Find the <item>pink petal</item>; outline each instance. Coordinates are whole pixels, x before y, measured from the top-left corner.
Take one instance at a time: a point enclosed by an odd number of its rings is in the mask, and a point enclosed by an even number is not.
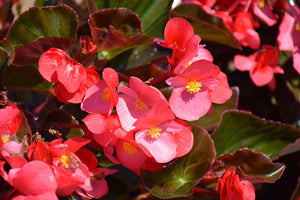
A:
[[[90,140],[85,138],[78,137],[74,137],[69,139],[64,142],[65,145],[68,145],[68,150],[73,153],[77,152],[78,150],[90,142]]]
[[[116,146],[116,151],[117,157],[121,164],[126,167],[133,170],[134,169],[140,168],[144,163],[147,158],[147,157],[143,151],[135,144],[121,139],[117,141]]]
[[[114,69],[110,68],[105,68],[103,71],[103,78],[106,82],[111,88],[116,88],[118,86],[119,82],[118,74],[117,73]]]
[[[209,93],[206,91],[201,91],[197,93],[193,94],[191,94],[187,92],[185,87],[180,87],[182,88],[174,88],[170,98],[169,102],[171,109],[177,117],[184,120],[191,121],[198,120],[200,117],[205,115],[208,111],[211,105],[211,101]]]
[[[300,73],[300,51],[298,45],[293,51],[293,65],[294,69],[298,72],[299,75]]]
[[[147,106],[142,109],[137,106],[137,99],[135,99],[130,96],[128,96],[124,94],[120,94],[118,103],[116,107],[117,113],[119,117],[122,128],[126,130],[127,131],[129,131],[133,129],[132,125],[136,122],[136,120],[146,112],[149,110],[148,106]]]
[[[247,45],[244,46],[248,46],[253,49],[258,49],[260,46],[260,38],[258,33],[253,29],[247,29],[246,33],[245,40],[247,44]]]
[[[255,62],[252,58],[254,57],[248,57],[239,55],[235,55],[234,58],[234,64],[237,69],[241,71],[248,71],[255,66],[257,62]]]
[[[271,8],[271,7],[266,4],[265,5],[264,7],[260,7],[257,3],[255,5],[254,3],[253,10],[254,14],[264,21],[268,26],[272,26],[275,25],[278,19],[278,15],[274,14]]]
[[[37,195],[45,193],[52,191],[55,191],[57,187],[57,184],[55,180],[54,175],[51,169],[48,165],[41,161],[31,161],[23,166],[18,172],[16,172],[12,178],[12,182],[13,186],[23,193],[26,194],[33,195]],[[27,178],[29,174],[31,178]]]
[[[133,130],[140,130],[149,128],[157,126],[167,121],[173,120],[175,117],[173,113],[168,106],[167,106],[163,104],[156,104],[147,112],[142,115],[134,124],[135,129]]]
[[[69,93],[73,93],[77,91],[83,82],[86,78],[86,72],[84,67],[80,64],[70,58],[69,59],[63,60],[59,67],[58,67],[56,71],[58,79],[58,80],[66,89]]]
[[[167,105],[168,105],[166,98],[164,96],[157,88],[147,85],[137,78],[132,76],[129,81],[129,86],[138,96],[141,100],[149,106],[152,106],[157,103],[161,103]]]
[[[56,71],[57,68],[60,64],[62,59],[65,59],[66,55],[66,54],[63,50],[55,48],[50,48],[44,53],[42,55],[39,60],[39,71],[44,79],[49,82],[58,82]]]
[[[294,43],[292,35],[293,29],[294,31],[294,26],[296,21],[291,15],[286,12],[285,11],[283,18],[279,27],[279,33],[277,37],[278,44],[278,48],[283,51],[292,51],[294,47]]]
[[[273,76],[273,71],[271,67],[269,66],[264,66],[264,68],[263,69],[259,69],[250,71],[250,76],[255,85],[260,87],[266,85],[272,81],[274,74]]]
[[[6,154],[15,154],[19,153],[23,145],[21,144],[23,143],[18,143],[14,141],[9,141],[7,142],[1,147],[3,152],[2,151],[2,155],[5,151]]]
[[[18,130],[20,126],[22,121],[22,117],[20,113],[20,110],[13,104],[12,104],[0,109],[0,132],[5,130],[10,132],[11,135],[16,133]]]
[[[219,72],[221,73],[219,75],[215,77],[219,82],[220,83],[215,85],[209,86],[209,93],[211,97],[211,101],[214,103],[221,104],[225,103],[231,96],[232,95],[232,91],[229,87],[227,77],[223,72]]]
[[[176,158],[177,153],[176,152],[176,148],[177,146],[174,138],[173,135],[167,132],[163,131],[162,130],[161,135],[156,138],[151,138],[150,134],[149,136],[148,134],[148,130],[141,130],[143,131],[138,131],[135,135],[135,139],[137,143],[145,147],[151,154],[156,161],[156,162],[161,163],[165,163],[170,161],[175,158]]]
[[[193,28],[188,21],[182,18],[171,18],[166,25],[164,32],[165,41],[167,46],[170,48],[172,48],[175,42],[180,48],[184,48],[187,42],[190,38],[190,37],[194,36],[194,32]]]
[[[86,95],[81,105],[81,109],[87,112],[91,113],[106,114],[110,114],[112,110],[115,105],[111,98],[114,94],[111,93],[111,91],[109,91],[111,96],[106,99],[103,98],[103,93],[108,91],[103,91],[106,90],[107,90],[108,86],[104,80],[100,80],[99,82],[92,86],[87,90]]]

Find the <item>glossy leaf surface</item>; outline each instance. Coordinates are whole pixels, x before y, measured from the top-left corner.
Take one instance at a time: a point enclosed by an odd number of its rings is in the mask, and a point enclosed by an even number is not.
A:
[[[215,151],[213,142],[209,134],[203,129],[195,125],[192,130],[194,134],[194,144],[192,150],[188,154],[181,158],[180,158],[169,166],[160,170],[154,171],[150,171],[142,170],[141,173],[142,180],[151,193],[160,198],[170,198],[175,197],[186,196],[191,193],[193,188],[207,172],[215,158]]]
[[[273,159],[277,158],[281,153],[284,148],[291,143],[295,142],[300,136],[300,131],[292,126],[276,122],[267,121],[259,118],[249,113],[238,111],[231,111],[224,113],[220,124],[213,134],[212,137],[214,141],[216,147],[217,155],[219,156],[225,153],[232,153],[237,150],[242,148],[247,147],[257,152],[261,152]],[[295,148],[294,151],[298,151]]]

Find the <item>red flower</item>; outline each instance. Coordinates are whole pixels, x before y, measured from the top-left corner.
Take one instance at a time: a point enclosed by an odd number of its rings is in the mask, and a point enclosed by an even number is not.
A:
[[[44,53],[40,58],[39,63],[39,70],[43,78],[47,81],[56,83],[54,91],[57,96],[58,100],[65,103],[81,103],[85,95],[87,89],[93,85],[100,80],[98,73],[95,70],[95,66],[91,66],[86,69],[79,63],[71,58],[67,53],[60,49],[55,48],[51,48]]]
[[[96,47],[96,45],[92,43],[91,39],[88,35],[84,35],[79,38],[79,44],[81,52],[85,54],[91,54],[96,52],[97,45]]]
[[[282,74],[284,73],[283,69],[279,66],[278,67],[279,57],[279,53],[277,49],[272,46],[268,45],[262,45],[263,49],[260,51],[258,51],[248,57],[239,55],[234,56],[234,63],[237,69],[241,71],[249,71],[250,75],[251,78],[255,85],[259,86],[263,86],[269,84],[269,85],[271,89],[275,89],[276,85],[274,74],[277,73]]]
[[[255,190],[252,184],[246,180],[240,181],[239,176],[235,174],[233,167],[229,167],[223,175],[218,181],[217,186],[217,190],[220,195],[220,199],[223,200],[255,200]]]

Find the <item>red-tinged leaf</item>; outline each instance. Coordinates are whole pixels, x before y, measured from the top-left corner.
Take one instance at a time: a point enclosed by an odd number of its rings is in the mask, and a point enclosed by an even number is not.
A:
[[[43,37],[45,38],[40,38],[35,41],[29,42],[24,45],[19,47],[15,49],[15,52],[13,56],[12,64],[16,66],[20,65],[22,65],[20,66],[33,64],[38,62],[41,55],[47,50],[52,47],[61,49],[65,50],[69,48],[73,42],[73,38],[52,37]]]
[[[194,29],[195,34],[199,35],[205,41],[215,42],[217,43],[224,44],[237,49],[241,49],[241,46],[230,30],[225,26],[221,18],[207,14],[199,5],[195,4],[182,4],[171,11],[171,17],[181,17],[186,19],[190,22]]]
[[[192,130],[194,134],[194,144],[192,150],[186,155],[180,158],[173,163],[169,166],[159,170],[153,171],[141,170],[141,177],[148,190],[154,195],[160,198],[170,198],[186,196],[190,195],[194,187],[203,177],[210,168],[213,161],[214,161],[216,153],[215,151],[213,142],[209,134],[203,129],[195,125]]]
[[[125,0],[121,1],[117,0],[94,0],[100,10],[104,8],[125,7],[131,10],[138,15],[142,22],[142,29],[144,35],[148,35],[159,38],[163,38],[164,32],[163,34],[164,28],[169,18],[169,14],[173,0],[145,0],[141,1],[137,0]]]
[[[0,7],[0,25],[1,23],[0,30],[0,39],[3,39],[5,36],[8,30],[10,25],[13,20],[12,8],[12,4],[11,1],[2,1]]]
[[[238,105],[239,93],[239,88],[237,87],[232,87],[232,95],[230,99],[228,100],[223,104],[213,104],[213,115],[212,115],[209,113],[202,117],[198,120],[192,122],[188,122],[188,124],[196,124],[204,128],[208,131],[211,131],[215,129],[220,120],[223,113],[228,110],[232,109],[236,109]]]
[[[290,200],[299,200],[300,198],[300,176],[298,179],[298,183],[292,196]]]
[[[262,183],[264,182],[273,183],[281,177],[285,168],[284,164],[277,163],[273,163],[271,159],[264,154],[260,152],[254,152],[253,150],[246,148],[240,149],[234,152],[234,154],[226,153],[218,158],[216,163],[222,163],[221,167],[227,168],[230,166],[235,166],[238,168],[237,173],[239,173],[241,179],[245,179],[253,183]]]
[[[30,9],[19,16],[12,26],[7,36],[8,42],[15,48],[25,45],[26,43],[34,41],[38,39],[46,37],[50,37],[75,38],[78,25],[77,15],[72,9],[64,5],[60,5],[51,7],[53,6],[39,8],[37,7],[30,8]]]
[[[6,69],[4,77],[4,84],[7,88],[8,87],[29,88],[32,89],[48,91],[52,83],[48,83],[43,80],[37,68],[33,66],[29,65],[29,66],[20,67],[16,67],[10,66]]]
[[[48,130],[50,128],[54,129],[60,133],[65,135],[69,133],[70,129],[71,128],[65,127],[59,127],[59,124],[70,124],[72,120],[72,115],[66,111],[65,111],[61,109],[55,109],[51,111],[47,113],[47,114],[44,118],[41,123],[42,128]]]
[[[4,71],[7,65],[8,57],[7,51],[1,47],[0,48],[0,88],[4,88],[3,87]]]
[[[26,117],[22,111],[20,111],[21,117],[22,117],[22,121],[20,126],[16,134],[18,138],[19,139],[23,140],[26,135],[27,138],[24,139],[26,139],[31,140],[32,134],[31,128]]]
[[[144,37],[140,34],[142,33],[141,26],[141,22],[137,15],[130,10],[125,8],[108,8],[92,14],[90,17],[89,24],[90,25],[92,38],[94,43],[97,44],[97,51],[106,51],[123,47],[128,46],[142,39]]]
[[[265,120],[246,112],[238,111],[228,111],[223,114],[221,121],[219,125],[214,132],[212,136],[215,144],[218,156],[219,156],[225,153],[232,153],[239,149],[247,147],[257,152],[261,152],[265,154],[271,158],[271,159],[275,159],[283,154],[291,153],[300,150],[298,145],[294,145],[293,150],[292,148],[285,152],[285,149],[289,144],[297,142],[295,141],[300,138],[300,130],[293,127],[289,125]]]

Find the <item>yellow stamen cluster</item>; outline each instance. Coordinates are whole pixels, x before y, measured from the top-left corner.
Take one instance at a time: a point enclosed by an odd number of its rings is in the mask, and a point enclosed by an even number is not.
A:
[[[69,162],[69,156],[63,155],[62,157],[61,155],[60,161],[63,165],[64,166],[67,168],[69,168],[70,167]]]
[[[7,137],[3,135],[1,135],[1,139],[3,143],[7,143],[9,141],[9,137]]]
[[[137,99],[136,103],[136,107],[140,110],[144,109],[148,106],[142,101],[143,100]]]
[[[151,135],[151,138],[154,138],[152,139],[156,138],[161,135],[161,129],[157,127],[155,127],[148,130],[148,135]]]
[[[265,0],[260,0],[258,1],[258,5],[261,9],[262,8],[265,6]]]
[[[200,91],[202,86],[201,82],[193,81],[191,82],[189,82],[186,86],[187,91],[191,94],[194,94]]]
[[[189,62],[185,64],[185,67],[189,67],[192,63],[190,60]]]
[[[296,31],[300,31],[300,26],[299,22],[296,22],[295,27]]]
[[[129,154],[136,154],[138,151],[136,147],[132,144],[128,142],[124,142],[123,145],[123,149]]]
[[[107,86],[103,91],[102,96],[102,100],[107,101],[110,99],[111,95],[110,91],[109,90]]]

